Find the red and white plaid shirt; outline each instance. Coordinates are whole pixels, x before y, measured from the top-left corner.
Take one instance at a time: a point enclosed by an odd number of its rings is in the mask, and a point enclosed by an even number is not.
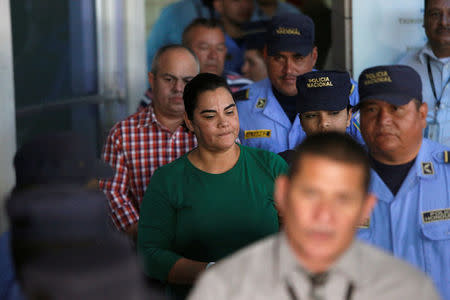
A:
[[[180,126],[176,131],[172,133],[157,121],[152,106],[148,106],[115,125],[111,130],[105,145],[103,156],[104,161],[111,165],[115,172],[114,177],[108,180],[100,180],[100,187],[108,198],[113,221],[118,229],[125,230],[139,221],[139,207],[151,177],[157,168],[171,162],[197,146],[196,137],[184,127]]]

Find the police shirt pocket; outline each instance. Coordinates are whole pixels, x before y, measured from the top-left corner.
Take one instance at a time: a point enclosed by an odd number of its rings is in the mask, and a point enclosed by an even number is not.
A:
[[[422,232],[424,236],[430,240],[438,241],[445,240],[450,240],[450,222],[442,222],[445,224],[425,224],[422,229]]]
[[[436,221],[429,223],[422,223],[422,228],[424,252],[425,269],[427,274],[431,276],[438,287],[441,289],[450,283],[450,220],[443,220],[441,221]]]

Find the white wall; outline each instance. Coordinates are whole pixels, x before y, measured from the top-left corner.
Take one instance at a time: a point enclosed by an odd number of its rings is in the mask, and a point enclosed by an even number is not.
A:
[[[355,80],[362,70],[370,66],[397,63],[399,59],[405,55],[407,51],[412,51],[424,45],[427,39],[422,26],[423,22],[424,0],[353,0],[353,8],[352,6],[353,20],[352,30],[353,38],[353,65]]]
[[[16,147],[14,91],[13,76],[11,30],[10,11],[9,0],[0,0],[0,40],[2,41],[0,44],[0,131],[0,232],[6,230],[7,221],[5,216],[4,203],[5,196],[9,193],[15,182],[15,177],[12,162]]]

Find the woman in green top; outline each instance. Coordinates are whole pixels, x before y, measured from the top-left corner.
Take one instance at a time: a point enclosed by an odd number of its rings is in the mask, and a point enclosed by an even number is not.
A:
[[[210,262],[214,262],[253,242],[278,231],[278,217],[273,200],[273,188],[276,177],[287,171],[287,165],[281,157],[268,151],[246,147],[235,142],[239,132],[239,120],[235,103],[225,80],[221,77],[207,73],[198,75],[186,85],[183,96],[185,107],[185,124],[197,137],[198,147],[175,161],[158,169],[153,175],[142,202],[138,230],[138,250],[143,260],[144,270],[148,276],[169,283],[171,294],[177,298],[184,298],[192,284],[201,272],[205,270]]]

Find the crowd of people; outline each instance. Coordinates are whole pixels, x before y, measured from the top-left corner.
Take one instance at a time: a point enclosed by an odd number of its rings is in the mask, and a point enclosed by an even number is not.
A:
[[[39,139],[19,149],[14,160],[18,184],[7,201],[12,230],[4,240],[11,240],[13,260],[19,283],[11,288],[10,299],[254,299],[450,299],[450,6],[450,0],[425,0],[424,26],[429,42],[417,52],[406,55],[398,64],[367,67],[355,82],[346,71],[315,69],[318,56],[314,21],[291,5],[276,0],[180,0],[166,7],[152,29],[148,40],[149,86],[136,112],[113,126],[104,145],[101,162],[95,160],[95,154],[83,148],[83,140],[72,134],[55,135]],[[8,265],[9,274],[13,282],[13,267]]]

